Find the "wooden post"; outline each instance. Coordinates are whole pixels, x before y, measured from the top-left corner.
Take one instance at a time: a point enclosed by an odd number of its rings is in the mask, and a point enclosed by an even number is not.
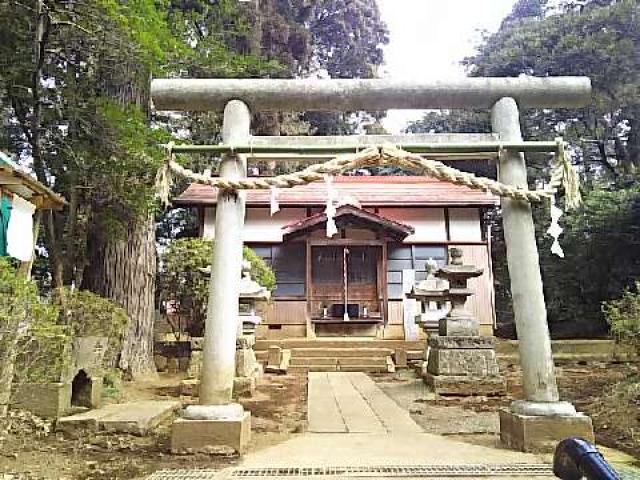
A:
[[[305,241],[306,256],[305,257],[305,278],[306,316],[305,322],[306,324],[306,332],[305,337],[308,339],[315,339],[315,334],[314,325],[312,321],[312,317],[314,313],[312,309],[312,302],[313,298],[312,293],[312,248],[308,237]]]
[[[239,286],[243,256],[242,232],[245,214],[245,203],[243,194],[230,190],[219,190],[217,199],[214,243],[210,287],[204,338],[202,374],[200,388],[200,403],[204,405],[223,405],[231,402],[235,369],[235,353],[239,307]],[[251,116],[248,107],[240,100],[232,100],[225,107],[223,125],[223,142],[231,144],[245,142],[249,139]],[[236,178],[246,177],[246,159],[240,155],[229,154],[223,157],[219,174],[223,177]]]

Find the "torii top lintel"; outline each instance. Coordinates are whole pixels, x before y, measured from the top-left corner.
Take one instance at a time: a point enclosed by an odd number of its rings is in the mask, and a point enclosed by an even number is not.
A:
[[[456,108],[491,108],[500,98],[513,97],[522,108],[582,107],[591,101],[591,83],[588,77],[521,77],[471,77],[457,80],[437,81],[406,81],[383,79],[154,79],[151,85],[151,94],[154,105],[158,110],[207,111],[222,111],[227,102],[235,99],[244,101],[253,112],[270,111],[341,111],[401,109]]]

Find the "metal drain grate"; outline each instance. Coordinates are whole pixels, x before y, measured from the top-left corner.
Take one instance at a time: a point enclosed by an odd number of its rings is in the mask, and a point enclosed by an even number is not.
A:
[[[383,477],[421,477],[425,478],[464,477],[499,477],[506,476],[510,477],[519,476],[525,477],[540,476],[547,476],[554,477],[551,466],[543,464],[494,464],[492,465],[432,465],[410,466],[377,466],[317,467],[258,468],[237,468],[224,471],[202,470],[168,470],[157,472],[148,478],[148,480],[200,480],[217,478],[222,479],[257,478],[330,477],[351,478],[366,477],[370,478]]]
[[[553,475],[552,471],[550,466],[541,464],[504,464],[502,465],[435,465],[413,466],[377,466],[347,467],[321,467],[315,468],[309,467],[242,469],[235,469],[230,473],[229,478],[268,477],[299,477],[322,476],[359,477],[452,477],[475,476],[538,476]]]

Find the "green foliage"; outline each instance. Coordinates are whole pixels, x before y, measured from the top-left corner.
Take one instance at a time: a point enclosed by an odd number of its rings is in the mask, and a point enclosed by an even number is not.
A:
[[[209,286],[209,276],[201,271],[210,266],[213,255],[213,245],[211,241],[200,238],[183,238],[172,241],[161,256],[157,282],[159,299],[161,303],[170,302],[178,317],[178,323],[172,326],[176,332],[186,329],[192,332],[197,332],[201,330],[205,320]],[[251,276],[258,283],[271,291],[275,288],[276,282],[275,274],[265,261],[246,246],[243,251],[243,256],[251,265]]]
[[[156,171],[164,159],[164,153],[158,145],[169,142],[170,137],[164,130],[151,128],[144,113],[136,106],[122,106],[110,100],[102,99],[97,106],[95,133],[101,140],[100,144],[91,143],[87,151],[86,175],[93,183],[92,194],[97,196],[101,203],[93,206],[95,221],[110,233],[122,235],[129,224],[137,219],[143,218],[155,208],[154,185]]]
[[[266,288],[270,291],[274,290],[276,286],[276,277],[272,268],[249,247],[244,247],[243,252],[244,259],[249,262],[251,266],[250,271],[251,277],[257,281],[262,286]]]
[[[209,280],[200,270],[210,265],[212,257],[212,243],[198,238],[184,238],[172,241],[160,257],[157,280],[157,292],[161,305],[166,302],[171,303],[177,314],[178,322],[173,327],[175,331],[181,331],[186,323],[202,326],[205,318]]]
[[[59,381],[71,361],[71,338],[83,336],[103,336],[109,338],[110,350],[105,357],[110,359],[119,349],[129,319],[124,310],[108,300],[86,291],[58,290],[51,301],[41,298],[35,282],[27,279],[15,269],[7,258],[0,258],[0,371],[6,368],[8,362],[15,363],[15,383],[29,382],[40,383]]]
[[[176,37],[171,30],[167,13],[170,1],[162,0],[138,0],[123,2],[116,0],[99,0],[98,4],[104,8],[107,14],[120,28],[138,48],[140,56],[151,71],[160,72],[165,65],[179,56],[189,55],[189,48],[181,39]]]
[[[96,336],[107,337],[109,341],[110,352],[105,356],[109,358],[119,351],[125,332],[130,320],[125,310],[112,301],[95,294],[89,291],[66,288],[60,288],[55,293],[53,303],[60,311],[59,323],[67,327],[74,337]]]
[[[491,133],[491,128],[490,117],[488,111],[460,110],[435,111],[429,111],[423,115],[422,119],[412,122],[406,128],[406,133]]]
[[[640,347],[640,281],[636,281],[635,286],[635,291],[628,289],[625,290],[621,298],[609,301],[603,303],[603,311],[607,320],[611,327],[611,332],[618,341],[622,343],[628,343]]]
[[[516,76],[523,74],[542,76],[555,75],[586,75],[591,79],[594,89],[594,103],[585,109],[527,112],[523,122],[528,136],[535,136],[538,132],[554,136],[559,132],[576,144],[575,155],[582,164],[584,175],[598,177],[603,173],[633,172],[640,164],[640,125],[638,121],[640,109],[640,56],[636,55],[640,48],[640,7],[636,0],[623,0],[615,2],[585,1],[583,7],[577,9],[569,2],[564,2],[564,11],[546,13],[545,2],[534,0],[523,0],[516,5],[513,12],[503,23],[498,32],[485,38],[476,55],[465,60],[473,76]]]
[[[57,309],[40,298],[35,283],[16,270],[7,258],[3,256],[0,260],[0,378],[5,372],[15,371],[15,383],[28,382],[58,381],[61,373],[69,359],[68,352],[69,330],[57,323]],[[0,382],[0,400],[3,394],[2,388],[10,388],[13,378],[3,378],[7,383]]]
[[[603,331],[607,328],[601,309],[601,303],[617,297],[640,276],[640,238],[638,225],[640,225],[640,185],[636,182],[605,188],[602,184],[584,194],[582,207],[576,211],[567,213],[563,218],[564,235],[560,238],[566,257],[560,261],[549,252],[550,239],[545,239],[540,246],[549,319],[554,323],[580,324],[583,333]],[[549,214],[543,213],[537,221],[540,230],[545,230]]]
[[[640,49],[639,5],[635,0],[608,1],[585,0],[578,6],[571,1],[519,0],[496,33],[486,36],[479,46],[477,54],[464,61],[473,76],[566,75],[585,75],[592,79],[595,100],[589,107],[581,109],[531,109],[520,112],[523,135],[527,140],[550,139],[561,133],[571,146],[569,153],[581,177],[584,205],[579,210],[566,212],[561,221],[565,231],[560,238],[566,257],[561,261],[549,252],[551,241],[545,235],[550,215],[546,208],[536,207],[534,211],[550,326],[554,336],[602,335],[608,328],[601,307],[602,302],[617,298],[640,277],[640,249],[637,225],[640,220],[637,168],[640,164],[640,57],[636,54]],[[491,218],[493,237],[493,263],[496,280],[496,300],[499,322],[509,320],[511,299],[501,222]],[[412,127],[421,131],[463,128],[467,131],[476,131],[475,127],[489,124],[487,116],[472,119],[473,115],[450,111],[430,114]],[[527,158],[529,182],[532,187],[547,182],[550,174],[550,163],[548,155],[530,154]]]

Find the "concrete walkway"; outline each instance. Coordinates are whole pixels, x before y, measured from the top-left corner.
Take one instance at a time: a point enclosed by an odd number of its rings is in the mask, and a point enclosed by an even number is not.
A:
[[[379,434],[396,433],[421,433],[422,429],[411,419],[409,413],[401,408],[379,388],[375,384],[366,374],[359,372],[348,373],[328,372],[309,372],[308,377],[308,431],[316,433],[375,433]]]
[[[376,385],[366,374],[339,372],[309,372],[308,414],[309,432],[292,438],[278,445],[247,455],[239,467],[248,471],[268,468],[377,467],[453,466],[488,465],[516,468],[542,464],[541,458],[535,455],[464,443],[442,436],[425,433],[411,418],[407,411],[401,408]],[[525,478],[542,478],[528,474]],[[513,478],[504,474],[499,478]]]

